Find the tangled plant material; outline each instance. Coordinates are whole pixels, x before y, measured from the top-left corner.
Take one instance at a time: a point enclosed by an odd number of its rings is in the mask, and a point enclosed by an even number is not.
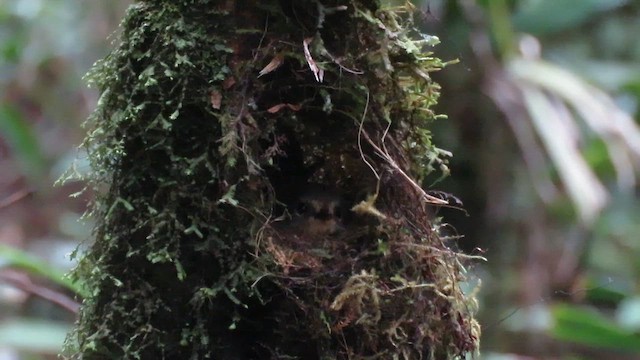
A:
[[[119,47],[97,64],[89,77],[102,92],[99,106],[87,123],[91,131],[85,142],[93,171],[88,181],[100,194],[94,205],[95,243],[81,259],[73,275],[86,283],[91,295],[85,299],[76,331],[68,338],[66,353],[72,358],[202,359],[432,359],[461,358],[478,348],[479,326],[473,316],[476,306],[474,296],[461,291],[467,257],[454,251],[440,234],[432,206],[447,203],[418,187],[436,167],[446,171],[446,152],[433,146],[428,126],[437,116],[432,110],[440,91],[428,74],[447,65],[427,51],[438,39],[418,33],[412,26],[413,6],[383,7],[375,0],[297,0],[273,1],[149,0],[136,2],[127,13]],[[334,187],[353,204],[345,230],[329,235],[307,235],[286,218],[296,200],[311,184]]]

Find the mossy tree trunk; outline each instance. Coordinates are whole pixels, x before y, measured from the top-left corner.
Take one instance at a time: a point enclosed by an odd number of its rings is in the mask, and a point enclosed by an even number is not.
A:
[[[74,275],[85,282],[91,294],[84,302],[78,326],[68,340],[67,355],[73,358],[215,359],[384,359],[455,358],[476,350],[480,328],[473,318],[475,300],[461,291],[464,256],[453,251],[439,230],[443,225],[433,214],[432,208],[447,203],[418,187],[434,169],[446,169],[446,152],[432,145],[428,124],[437,117],[431,109],[440,93],[428,75],[445,64],[425,50],[438,41],[411,28],[412,6],[383,7],[375,0],[267,0],[261,1],[151,0],[138,2],[127,11],[119,46],[93,69],[90,78],[102,92],[98,108],[88,122],[90,132],[85,143],[93,166],[90,183],[99,193],[92,215],[96,219],[95,242],[82,258]],[[310,186],[335,188],[348,206],[338,234],[309,235],[291,220],[295,202]]]

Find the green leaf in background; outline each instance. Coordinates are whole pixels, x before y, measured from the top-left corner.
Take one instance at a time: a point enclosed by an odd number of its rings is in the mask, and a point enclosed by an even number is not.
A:
[[[630,0],[544,0],[534,1],[530,0],[521,2],[523,4],[513,16],[513,24],[518,30],[536,35],[546,35],[576,27],[596,16],[601,16],[603,11],[610,10],[625,5]]]
[[[16,157],[20,162],[26,174],[32,182],[39,182],[44,172],[44,168],[45,163],[43,155],[38,145],[38,141],[23,117],[11,104],[0,103],[0,135],[12,149]]]
[[[610,288],[606,285],[600,284],[593,280],[589,280],[585,286],[587,288],[586,295],[586,299],[591,303],[602,304],[600,305],[616,306],[622,302],[628,295],[618,290]]]
[[[637,102],[640,103],[640,76],[639,76],[624,85],[623,90],[627,91],[632,94],[633,97],[635,97]],[[634,111],[636,111],[635,115],[636,119],[640,119],[640,106],[638,106],[638,108]]]
[[[615,180],[615,168],[612,164],[608,151],[607,145],[602,138],[595,137],[590,139],[584,144],[582,152],[586,161],[601,179],[611,180]]]
[[[69,324],[51,321],[20,319],[0,322],[0,348],[13,348],[32,352],[56,354],[60,352],[67,333],[72,329]]]
[[[63,271],[50,266],[43,261],[35,258],[29,255],[25,252],[5,245],[0,244],[0,268],[5,267],[11,267],[25,270],[30,274],[36,275],[49,280],[56,284],[61,286],[74,292],[74,293],[84,297],[85,294],[81,285],[72,281],[66,277]]]
[[[564,304],[557,305],[551,310],[556,324],[552,330],[552,336],[562,341],[568,341],[599,348],[605,348],[632,352],[640,354],[640,336],[629,331],[626,331],[608,319],[592,310],[585,309],[569,305]]]

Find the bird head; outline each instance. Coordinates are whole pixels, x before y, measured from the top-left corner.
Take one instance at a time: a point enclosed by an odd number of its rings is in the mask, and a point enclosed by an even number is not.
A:
[[[332,235],[343,229],[344,203],[342,196],[338,192],[324,189],[313,189],[304,193],[298,200],[294,214],[294,223],[302,228],[300,230],[304,233],[314,236]]]

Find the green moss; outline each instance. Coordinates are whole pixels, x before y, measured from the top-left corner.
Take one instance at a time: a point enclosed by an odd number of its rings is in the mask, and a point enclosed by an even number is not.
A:
[[[474,300],[465,298],[457,284],[463,279],[460,258],[440,240],[417,185],[436,168],[446,169],[446,152],[434,147],[428,127],[437,116],[432,110],[440,91],[428,74],[446,65],[427,50],[436,39],[419,35],[411,26],[411,8],[382,9],[376,1],[336,1],[330,6],[319,1],[225,2],[200,0],[154,1],[133,4],[125,18],[119,46],[93,69],[88,78],[102,93],[98,107],[87,123],[89,133],[85,142],[93,169],[88,183],[98,192],[92,215],[97,221],[94,242],[73,275],[84,280],[91,295],[85,299],[76,331],[69,337],[66,354],[73,358],[125,358],[154,359],[199,358],[246,359],[290,356],[299,359],[360,358],[377,354],[385,358],[439,358],[461,356],[477,348],[479,329],[473,317]],[[355,198],[376,192],[379,220],[365,222],[354,238],[303,249],[273,241],[273,220],[309,182],[338,186],[341,192]],[[302,261],[294,277],[283,264],[282,253],[288,261]],[[353,251],[362,251],[362,257],[350,257]]]

